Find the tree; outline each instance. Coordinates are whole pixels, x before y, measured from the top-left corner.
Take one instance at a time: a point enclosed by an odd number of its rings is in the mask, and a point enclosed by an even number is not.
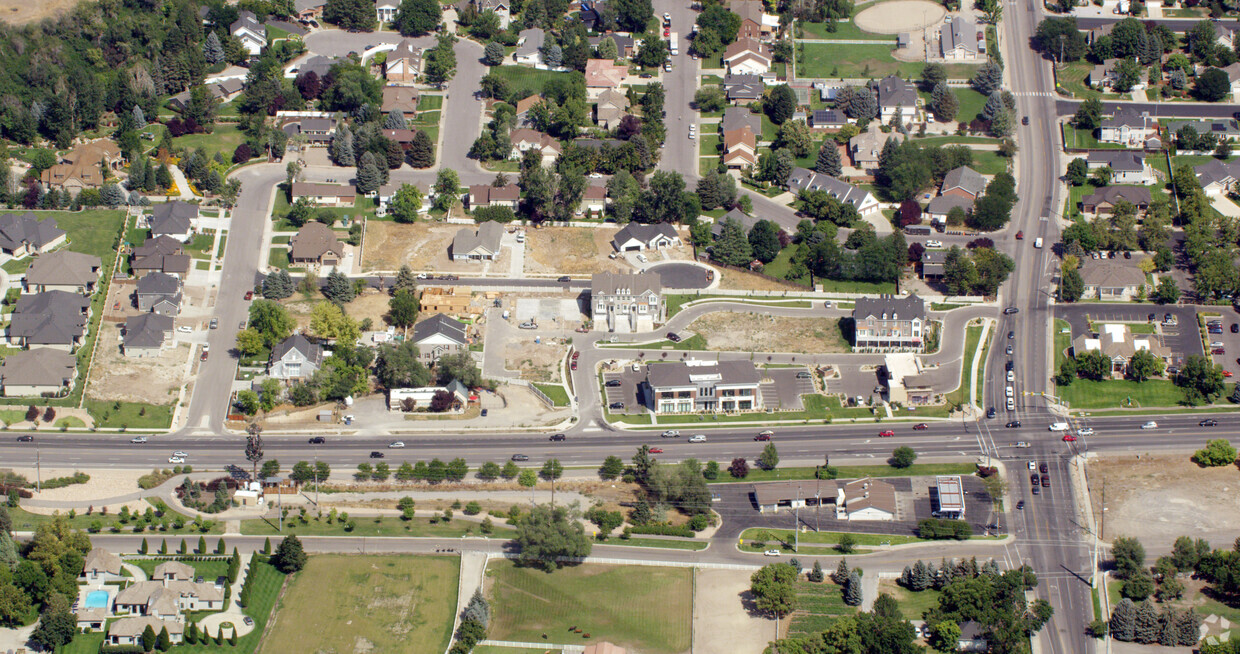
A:
[[[751,228],[748,238],[754,258],[765,264],[774,260],[781,250],[778,234],[779,230],[776,224],[768,220],[760,220]]]
[[[264,457],[264,452],[261,434],[263,428],[257,423],[252,422],[247,427],[247,443],[245,449],[245,456],[246,460],[252,463],[253,473],[253,479],[258,479],[257,467]]]
[[[1138,382],[1143,381],[1152,377],[1157,377],[1163,375],[1164,363],[1160,358],[1156,357],[1146,350],[1139,350],[1130,358],[1128,368],[1129,376]]]
[[[997,65],[992,59],[979,68],[970,82],[974,89],[983,94],[988,96],[994,91],[1000,89],[1002,85],[1002,68]]]
[[[1144,600],[1152,595],[1155,589],[1153,578],[1143,569],[1140,573],[1133,576],[1123,582],[1119,593],[1124,597],[1133,600],[1134,602]]]
[[[949,122],[955,119],[959,110],[959,101],[957,96],[944,82],[940,81],[933,88],[931,99],[930,108],[938,120],[944,122]]]
[[[392,325],[406,330],[416,322],[419,309],[419,302],[416,296],[409,291],[401,290],[389,299],[389,310],[388,317]]]
[[[300,541],[296,535],[289,535],[282,540],[271,560],[272,565],[285,574],[289,574],[299,571],[304,567],[306,560],[306,555]]]
[[[777,449],[773,441],[768,441],[764,447],[763,451],[758,460],[760,466],[767,470],[774,470],[778,465],[779,461],[779,457]]]
[[[1237,451],[1226,439],[1212,439],[1207,442],[1206,447],[1196,451],[1192,457],[1194,462],[1204,467],[1215,467],[1231,465],[1237,458]]]
[[[327,0],[324,6],[323,15],[324,20],[345,29],[354,29],[368,31],[372,30],[377,22],[373,4],[367,0]]]
[[[747,460],[742,457],[740,458],[734,458],[728,468],[729,473],[733,478],[740,479],[747,477],[749,469]]]
[[[637,65],[648,68],[658,68],[668,61],[670,56],[667,42],[660,38],[655,34],[647,34],[642,37],[641,44],[633,60]],[[649,0],[636,0],[640,2]]]
[[[923,67],[922,78],[924,88],[933,89],[938,85],[946,81],[947,75],[946,69],[944,65],[939,63],[928,63]]]
[[[785,122],[778,128],[776,140],[773,145],[774,149],[785,148],[789,149],[795,157],[807,157],[811,151],[812,141],[808,127],[804,120],[790,120]]]
[[[430,383],[431,373],[421,362],[418,357],[418,346],[411,340],[406,340],[399,343],[385,343],[379,346],[376,358],[375,377],[384,388],[411,388],[424,387]]]
[[[39,618],[39,624],[30,635],[30,640],[46,650],[55,650],[71,641],[77,632],[75,615],[71,612],[69,603],[65,596],[59,593],[52,593],[44,603]],[[143,642],[154,643],[154,638]]]
[[[442,355],[436,365],[436,379],[441,384],[447,384],[455,380],[460,382],[469,388],[477,388],[484,384],[481,372],[472,356],[467,353]]]
[[[1157,613],[1151,601],[1147,599],[1136,605],[1135,636],[1135,642],[1146,644],[1157,643],[1162,630]]]
[[[1217,102],[1223,100],[1230,92],[1230,82],[1226,72],[1218,68],[1210,68],[1197,77],[1196,94],[1200,99],[1210,102]]]
[[[1076,158],[1071,161],[1068,166],[1066,176],[1067,180],[1074,186],[1080,186],[1084,185],[1088,177],[1088,165],[1084,158]]]
[[[519,561],[523,564],[550,571],[563,565],[565,558],[576,558],[588,556],[591,550],[591,544],[579,522],[569,519],[567,508],[541,505],[535,507],[518,521],[516,541],[521,552]]]
[[[891,465],[896,468],[909,468],[917,458],[917,454],[911,447],[905,446],[894,448],[891,459]]]
[[[643,33],[654,16],[653,8],[650,0],[619,0],[614,3],[616,12],[616,20],[619,28],[624,31],[636,33]]]
[[[1123,598],[1116,606],[1111,615],[1109,630],[1112,636],[1123,642],[1132,642],[1135,637],[1136,613],[1135,605],[1131,599]]]
[[[842,163],[841,158],[837,144],[831,139],[824,139],[817,156],[815,167],[816,172],[822,173],[835,177],[839,177],[842,173]]]
[[[752,260],[752,248],[739,222],[733,219],[725,219],[722,224],[720,234],[711,251],[711,258],[723,264],[734,266],[744,266]]]
[[[1060,300],[1069,303],[1078,301],[1082,296],[1084,289],[1084,285],[1083,280],[1079,272],[1075,269],[1069,269],[1062,272],[1059,288],[1059,296]]]
[[[375,156],[372,152],[368,151],[361,156],[357,171],[357,189],[360,194],[368,195],[376,191],[382,183],[383,179]]]
[[[1211,359],[1196,355],[1189,355],[1177,376],[1176,383],[1186,389],[1186,400],[1191,404],[1200,404],[1210,402],[1224,390],[1224,380],[1222,366],[1213,363]]]
[[[996,26],[1002,15],[1003,6],[1000,0],[978,0],[977,6],[983,13],[988,23]]]
[[[1136,538],[1122,536],[1115,539],[1112,546],[1112,555],[1115,567],[1115,576],[1123,581],[1143,571],[1146,556],[1144,548]]]
[[[758,610],[772,614],[778,619],[795,610],[797,602],[795,584],[798,573],[792,566],[782,563],[768,564],[752,574],[750,591],[754,598]]]
[[[313,306],[311,314],[310,329],[316,335],[325,339],[334,340],[342,344],[355,342],[360,336],[360,327],[356,321],[344,313],[340,306],[331,302],[319,302]]]
[[[716,112],[722,110],[726,102],[726,98],[723,91],[722,87],[717,85],[713,85],[703,87],[694,93],[694,103],[699,111],[704,112]]]
[[[207,62],[212,65],[220,63],[224,60],[225,54],[222,46],[216,33],[212,30],[208,35],[202,46],[204,56]],[[136,126],[140,129],[146,125],[140,124]]]
[[[1103,108],[1100,100],[1096,98],[1088,98],[1079,105],[1073,119],[1074,124],[1080,129],[1093,131],[1099,128],[1101,124]]]
[[[326,278],[326,282],[322,290],[323,295],[333,303],[340,305],[350,302],[355,298],[356,294],[352,281],[343,273],[334,269]]]
[[[262,294],[264,298],[272,300],[277,300],[286,298],[291,296],[295,289],[294,284],[287,270],[280,269],[264,277],[262,288]]]
[[[796,108],[796,98],[792,88],[784,84],[775,87],[764,100],[763,106],[764,112],[774,124],[781,125],[791,118]]]
[[[1078,29],[1075,16],[1046,18],[1039,23],[1034,38],[1037,47],[1056,58],[1060,63],[1079,60],[1086,54],[1088,47],[1085,35]]]
[[[862,602],[862,596],[861,579],[855,570],[849,576],[847,581],[844,586],[843,597],[845,604],[851,606],[859,606]]]
[[[442,11],[440,3],[436,0],[403,0],[393,20],[393,24],[402,36],[420,36],[431,33],[437,29],[442,21]]]
[[[956,652],[958,649],[961,630],[959,626],[956,622],[949,620],[944,620],[934,625],[931,630],[932,636],[930,639],[930,643],[935,650],[941,652]]]
[[[553,481],[560,478],[563,473],[563,466],[557,459],[553,458],[545,462],[538,475],[548,481]]]
[[[597,56],[601,59],[615,60],[619,54],[617,45],[613,37],[607,36],[600,41],[597,47]]]
[[[406,155],[407,160],[411,167],[421,169],[428,168],[434,165],[435,155],[434,150],[434,146],[426,132],[422,130],[417,130],[414,135]]]
[[[1180,292],[1171,276],[1167,275],[1160,278],[1151,299],[1158,304],[1173,304],[1177,302],[1180,296]]]
[[[623,461],[618,457],[610,454],[604,461],[600,469],[600,477],[605,480],[613,480],[617,478],[623,473],[624,467]]]

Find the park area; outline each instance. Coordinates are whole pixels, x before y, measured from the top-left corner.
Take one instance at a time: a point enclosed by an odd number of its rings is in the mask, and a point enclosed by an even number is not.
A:
[[[797,73],[798,78],[879,78],[895,74],[907,79],[919,79],[926,64],[924,61],[898,61],[893,54],[895,49],[892,44],[885,42],[872,44],[812,43],[797,44],[803,48],[803,53],[798,60]],[[945,64],[948,79],[967,79],[973,76],[978,66],[962,64]]]
[[[587,645],[607,641],[646,654],[676,654],[688,651],[691,643],[693,592],[692,570],[685,568],[584,564],[564,567],[549,574],[538,569],[519,567],[507,560],[493,560],[487,570],[486,589],[493,613],[488,638],[495,640]]]
[[[459,562],[455,557],[320,555],[309,558],[305,568],[297,574],[281,599],[272,627],[264,642],[263,652],[402,652],[436,654],[445,651],[449,643],[456,604]]]

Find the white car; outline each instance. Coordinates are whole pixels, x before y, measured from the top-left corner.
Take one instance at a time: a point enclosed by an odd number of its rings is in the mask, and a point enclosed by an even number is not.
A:
[[[187,325],[182,325],[177,328],[177,331],[183,333],[192,333],[193,329]]]
[[[925,244],[926,247],[931,248],[942,248],[944,244],[940,241],[936,240],[928,240]]]
[[[432,278],[430,277],[432,276],[428,273],[422,272],[424,273],[419,273],[416,277],[416,279],[420,280],[424,280]]]
[[[1013,387],[1009,385],[1010,386],[1006,386],[1005,393],[1006,391],[1006,396],[1010,398],[1015,396],[1014,395],[1014,389]]]
[[[1037,462],[1032,460],[1028,462],[1028,469],[1034,472],[1037,468]]]
[[[764,556],[772,557],[776,557],[780,556],[780,551],[775,549],[771,549],[773,550],[768,550],[764,551]]]
[[[696,135],[695,131],[691,129],[688,133],[688,138],[692,140],[693,139],[695,139]]]
[[[178,450],[173,453],[172,456],[175,457],[185,458],[189,456],[186,452]]]
[[[1081,436],[1090,436],[1094,434],[1094,430],[1090,427],[1084,427],[1079,429],[1077,433]]]
[[[665,438],[674,437],[679,437],[681,433],[677,430],[665,430],[661,436]]]
[[[663,19],[666,23],[670,23],[671,21],[671,17],[670,13],[666,12],[663,15]]]
[[[1009,370],[1008,372],[1007,370],[1007,381],[1009,382],[1013,382],[1014,380],[1014,371]]]
[[[145,436],[139,436],[132,438],[130,442],[138,444],[148,442],[148,438]]]
[[[1150,421],[1145,423],[1141,427],[1141,429],[1154,429],[1158,427],[1157,423],[1154,421]]]
[[[401,441],[394,441],[387,446],[390,448],[404,448],[405,444]]]
[[[664,71],[670,73],[672,70],[672,63],[668,62],[664,64]]]
[[[168,463],[173,464],[184,464],[186,460],[182,457],[178,457],[174,456],[168,459]]]
[[[1010,396],[1007,400],[1007,411],[1014,411],[1015,409],[1014,399]]]
[[[694,443],[703,443],[707,441],[706,436],[702,434],[698,434],[691,437],[687,442]]]
[[[587,176],[593,179],[599,179],[603,177],[602,173],[595,172]]]

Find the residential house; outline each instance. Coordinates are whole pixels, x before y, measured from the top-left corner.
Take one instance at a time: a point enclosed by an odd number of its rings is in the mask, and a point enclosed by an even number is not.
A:
[[[49,291],[19,296],[8,330],[8,337],[10,345],[29,348],[40,346],[71,352],[81,344],[86,334],[90,311],[90,298],[79,294],[62,291]]]
[[[204,85],[210,97],[222,103],[234,99],[244,88],[243,80],[235,78],[229,78],[218,82]],[[192,95],[192,89],[188,89],[170,97],[168,101],[168,107],[179,113],[183,113],[188,108]]]
[[[412,39],[403,39],[394,50],[389,53],[384,64],[384,76],[389,84],[412,84],[416,82],[421,70],[423,57],[422,50],[416,46]],[[384,96],[385,104],[387,99],[387,90],[385,87]]]
[[[779,17],[765,12],[764,3],[760,0],[732,0],[729,4],[730,11],[740,17],[741,23],[738,33],[738,38],[763,39],[770,39],[779,30]]]
[[[987,185],[987,180],[978,172],[967,166],[962,166],[947,172],[940,188],[940,195],[954,195],[972,200],[976,200],[984,191]]]
[[[871,82],[870,87],[876,94],[881,113],[881,119],[884,124],[889,121],[899,112],[901,122],[909,122],[915,119],[920,99],[915,86],[911,83],[895,75],[891,75],[880,80]]]
[[[585,71],[585,80],[588,99],[592,101],[596,100],[603,91],[609,89],[616,90],[628,81],[629,73],[627,66],[619,65],[610,60],[602,59],[588,59]]]
[[[99,257],[65,250],[61,250],[37,257],[27,270],[24,282],[26,292],[39,292],[56,290],[87,294],[93,293],[103,265]]]
[[[648,365],[645,383],[649,408],[657,414],[668,414],[706,412],[735,412],[760,410],[764,408],[761,386],[762,376],[750,360],[708,361],[688,360],[673,362],[657,362]]]
[[[660,274],[648,272],[628,274],[603,272],[592,275],[590,305],[594,329],[612,332],[627,333],[653,330],[656,323],[662,323],[665,315],[662,281]]]
[[[173,645],[183,643],[185,624],[174,619],[165,620],[155,616],[138,616],[134,617],[124,617],[109,623],[105,643],[110,646],[133,645],[154,649],[154,643],[143,643],[143,635],[149,627],[157,635],[166,629],[169,635],[169,640]]]
[[[182,254],[184,251],[184,243],[178,241],[174,238],[167,236],[161,236],[148,239],[142,244],[133,249],[132,254],[136,259],[148,256],[159,255],[171,255]]]
[[[747,235],[761,218],[749,215],[745,213],[738,208],[734,208],[726,213],[722,218],[714,223],[711,229],[712,235],[712,239],[717,239],[721,236],[724,223],[731,221],[736,222],[740,227],[743,233]]]
[[[476,231],[467,227],[459,230],[453,239],[451,246],[451,253],[453,261],[493,261],[500,253],[500,246],[504,228],[502,224],[494,221],[485,221],[479,224]],[[471,186],[471,197],[474,192]]]
[[[179,561],[165,561],[155,567],[149,580],[132,583],[118,592],[115,601],[115,609],[142,615],[179,619],[178,614],[183,611],[207,611],[223,609],[224,590],[212,582],[194,582],[196,576],[194,568]]]
[[[959,626],[960,634],[957,640],[956,652],[985,652],[989,651],[989,642],[987,637],[985,628],[979,623],[971,620],[963,621]]]
[[[316,22],[322,15],[324,8],[325,0],[295,0],[294,6],[295,14],[299,21],[304,22]]]
[[[535,27],[522,30],[519,34],[517,49],[514,53],[514,61],[518,64],[536,66],[542,63],[541,51],[545,42],[545,33],[543,29]]]
[[[509,4],[503,0],[470,0],[479,13],[494,12],[499,19],[501,29],[508,30],[511,20],[511,12]]]
[[[415,88],[407,86],[385,86],[382,93],[383,97],[381,105],[381,110],[385,117],[393,111],[399,111],[408,122],[416,119],[419,91]]]
[[[623,118],[628,115],[628,110],[630,102],[626,94],[614,89],[606,89],[599,94],[595,108],[595,122],[604,129],[611,130],[618,126]]]
[[[192,261],[191,257],[183,253],[182,244],[171,237],[162,236],[152,240],[162,245],[152,246],[152,241],[148,241],[146,245],[136,248],[130,266],[132,275],[136,278],[140,278],[151,271],[173,275],[184,281],[189,271]],[[176,244],[175,248],[165,247],[162,243],[169,243]]]
[[[1116,66],[1119,61],[1118,57],[1104,60],[1101,64],[1094,65],[1087,80],[1088,84],[1096,88],[1103,89],[1112,87],[1118,79],[1118,74],[1116,70]]]
[[[1142,148],[1148,139],[1158,134],[1158,125],[1157,120],[1149,117],[1147,112],[1139,114],[1134,110],[1120,109],[1112,116],[1102,120],[1099,132],[1099,142],[1106,143],[1116,143],[1132,148]]]
[[[524,152],[531,150],[539,151],[542,158],[542,166],[552,165],[562,152],[559,141],[547,134],[532,129],[518,128],[510,131],[509,136],[512,147],[510,158],[518,160],[522,158]]]
[[[755,133],[747,126],[743,126],[723,133],[723,162],[728,168],[739,169],[755,166],[757,162],[757,139]]]
[[[852,314],[855,324],[855,348],[871,348],[892,351],[921,351],[924,345],[924,338],[927,325],[927,314],[924,300],[915,294],[907,296],[881,295],[877,297],[863,297],[856,300]]]
[[[36,347],[29,350],[14,352],[6,356],[0,367],[0,386],[5,397],[12,397],[60,396],[69,391],[76,375],[76,357],[71,353],[47,347]]]
[[[810,114],[809,125],[811,130],[816,131],[839,130],[845,125],[853,122],[842,111],[833,109],[828,110],[824,109],[815,110]]]
[[[41,221],[32,211],[21,214],[0,214],[0,252],[15,258],[19,258],[31,254],[40,254],[48,252],[65,243],[68,234],[59,228],[55,218],[49,217]]]
[[[934,224],[945,225],[947,221],[947,217],[951,210],[958,207],[967,212],[973,208],[975,201],[971,197],[953,194],[951,195],[940,195],[932,199],[925,208],[925,214]]]
[[[748,107],[730,106],[724,109],[721,124],[721,132],[725,133],[747,127],[753,135],[761,134],[762,128],[761,115],[753,113]]]
[[[463,316],[470,315],[471,289],[463,287],[431,287],[423,289],[420,295],[420,314],[429,315],[439,313]]]
[[[312,342],[301,334],[295,334],[275,346],[270,356],[268,367],[268,374],[276,379],[289,380],[307,379],[313,376],[322,366],[325,356],[324,348],[320,345]]]
[[[181,242],[186,242],[194,232],[195,225],[199,217],[199,206],[178,200],[157,205],[153,207],[147,221],[151,237],[167,236]]]
[[[978,32],[976,24],[970,19],[958,15],[951,19],[949,23],[944,24],[940,32],[940,56],[947,60],[966,60],[978,58]]]
[[[436,314],[415,324],[411,338],[418,348],[418,360],[428,366],[432,365],[443,356],[468,352],[469,340],[466,336],[466,324],[442,314]]]
[[[723,87],[727,100],[737,104],[750,102],[762,98],[765,90],[765,86],[760,75],[751,74],[730,73],[724,77]]]
[[[590,185],[585,188],[581,201],[578,206],[577,214],[589,214],[600,215],[605,211],[607,190],[605,186],[599,185]]]
[[[103,139],[79,146],[61,157],[60,162],[43,171],[40,175],[41,182],[49,187],[68,192],[75,197],[83,188],[99,188],[104,184],[103,167],[113,170],[119,170],[123,158],[119,148],[114,141]]]
[[[924,279],[937,279],[942,278],[945,274],[944,266],[946,257],[946,251],[938,249],[928,249],[923,251],[920,261],[921,265],[921,277]]]
[[[1198,135],[1213,134],[1217,140],[1235,140],[1240,138],[1240,121],[1233,119],[1214,119],[1212,120],[1159,120],[1159,124],[1163,127],[1169,136],[1174,137],[1185,127],[1191,126]],[[1181,151],[1187,149],[1181,147]]]
[[[1211,159],[1205,163],[1194,167],[1195,174],[1204,192],[1209,196],[1213,197],[1227,194],[1236,189],[1236,183],[1240,178],[1240,161],[1226,162],[1215,159]]]
[[[247,10],[243,10],[238,13],[238,19],[230,27],[230,33],[240,41],[244,50],[249,54],[251,59],[258,57],[267,43],[267,36],[266,29],[262,23],[258,21],[255,13]]]
[[[305,118],[286,119],[281,126],[282,131],[292,139],[296,138],[313,147],[325,147],[329,145],[336,131],[336,122],[334,118],[326,117],[303,117]]]
[[[1220,22],[1214,25],[1217,37],[1216,43],[1221,46],[1227,49],[1234,49],[1235,39],[1236,32]]]
[[[535,105],[540,103],[543,98],[539,95],[535,94],[518,100],[515,105],[516,125],[519,127],[528,127],[531,123],[529,111]]]
[[[386,25],[394,20],[399,8],[400,2],[397,0],[375,0],[375,6],[376,18],[380,26]]]
[[[579,5],[578,18],[588,31],[597,32],[606,32],[608,26],[604,20],[604,16],[601,10],[604,3],[600,0],[580,0]],[[591,47],[598,47],[595,43]]]
[[[877,171],[880,154],[887,140],[894,139],[899,143],[907,137],[897,131],[886,134],[871,125],[867,130],[851,138],[849,142],[849,150],[854,167],[869,172]]]
[[[795,194],[803,190],[821,190],[840,202],[853,206],[862,217],[873,214],[880,210],[880,204],[872,194],[861,188],[825,174],[815,172],[808,169],[796,167],[788,179],[787,189]]]
[[[162,273],[152,272],[139,279],[135,288],[135,296],[137,305],[140,311],[151,312],[167,316],[175,316],[179,314],[183,297],[181,280],[174,276]]]
[[[325,268],[335,268],[344,257],[344,246],[331,228],[318,221],[312,221],[303,225],[290,240],[289,260],[291,265]]]
[[[125,324],[122,345],[122,351],[125,357],[140,358],[160,356],[166,346],[171,345],[173,338],[174,319],[170,316],[157,313],[146,313],[127,318]]]
[[[1148,283],[1146,276],[1135,264],[1135,259],[1113,259],[1082,259],[1078,271],[1084,284],[1083,298],[1092,299],[1127,301],[1136,296],[1140,288]]]
[[[294,203],[301,198],[306,198],[312,205],[323,206],[352,206],[356,200],[356,190],[354,186],[348,185],[307,182],[293,182],[291,190],[291,198]]]
[[[1151,193],[1148,187],[1140,186],[1112,186],[1099,188],[1095,193],[1082,197],[1082,212],[1089,214],[1105,214],[1112,213],[1116,204],[1121,201],[1125,201],[1133,205],[1139,213],[1147,210],[1151,201]]]
[[[614,32],[600,35],[587,37],[587,41],[591,47],[592,51],[596,51],[602,41],[609,38],[613,40],[617,47],[617,59],[631,59],[636,53],[640,42],[630,34]]]
[[[329,73],[331,68],[337,64],[346,60],[342,57],[330,57],[323,55],[313,55],[307,59],[293,66],[286,70],[285,77],[292,78],[298,78],[313,71],[320,79]]]
[[[1227,75],[1230,83],[1230,90],[1233,101],[1240,97],[1240,62],[1236,62],[1222,68]]]
[[[383,186],[378,190],[376,198],[378,204],[388,211],[397,191],[407,183],[390,183]],[[418,211],[420,213],[428,213],[433,206],[433,193],[429,182],[425,181],[409,183],[409,185],[416,187],[421,193],[422,197],[422,203]]]
[[[112,581],[120,581],[124,579],[122,572],[122,561],[120,557],[102,548],[96,547],[88,552],[85,559],[82,574],[80,578],[88,584],[100,584]]]
[[[1087,164],[1090,171],[1109,166],[1112,172],[1111,183],[1118,184],[1138,184],[1145,185],[1155,183],[1155,178],[1152,167],[1145,161],[1140,152],[1105,150],[1090,151],[1087,157]]]
[[[385,138],[400,145],[401,149],[407,151],[412,147],[412,143],[418,132],[412,129],[382,129],[381,132]]]
[[[644,223],[630,222],[617,232],[612,241],[613,248],[618,252],[640,251],[649,249],[658,250],[669,247],[681,245],[681,239],[673,226],[666,223]]]
[[[1089,351],[1100,351],[1111,360],[1111,368],[1113,375],[1126,373],[1131,357],[1138,351],[1144,350],[1167,363],[1171,356],[1170,349],[1161,344],[1154,334],[1133,334],[1128,325],[1117,323],[1104,323],[1098,333],[1083,333],[1072,340],[1072,354],[1075,358]]]
[[[496,187],[489,185],[473,185],[469,187],[469,208],[473,210],[481,207],[498,206],[505,206],[516,209],[520,200],[520,188],[514,184],[509,184],[503,187]]]
[[[753,38],[739,38],[726,48],[723,55],[723,61],[729,74],[741,74],[762,75],[769,72],[772,62],[772,57],[770,51],[764,43]]]

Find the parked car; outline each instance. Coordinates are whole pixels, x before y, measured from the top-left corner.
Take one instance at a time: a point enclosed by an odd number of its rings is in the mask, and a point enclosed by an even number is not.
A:
[[[625,404],[622,402],[611,402],[608,407],[611,410],[622,410],[625,408]]]
[[[480,416],[483,417],[487,417],[488,415],[488,410],[487,408],[483,408],[482,410],[481,408]]]
[[[1019,510],[1023,510],[1024,506],[1024,502],[1025,501],[1021,500],[1017,502],[1016,508]]]
[[[1037,465],[1036,461],[1030,460],[1027,465],[1028,465],[1028,469],[1031,471],[1036,471],[1037,469]]]
[[[537,329],[537,324],[533,321],[527,321],[522,323],[517,326],[521,329]]]
[[[1230,330],[1232,334],[1240,333],[1240,324],[1233,323],[1230,327]]]
[[[679,335],[674,332],[669,332],[666,339],[674,343],[679,343],[683,339]]]
[[[1040,478],[1042,488],[1043,487],[1050,487],[1050,478],[1048,474],[1042,474]]]
[[[1010,370],[1009,369],[1006,373],[1006,378],[1008,382],[1013,382],[1014,380],[1014,371]]]
[[[1030,482],[1033,487],[1037,487],[1039,484],[1040,479],[1039,478],[1038,473],[1034,472],[1030,474]]]
[[[1007,338],[1010,340],[1015,338],[1015,334],[1014,330],[1012,330],[1008,332],[1008,334]]]
[[[244,617],[243,621],[246,626],[253,626],[254,622],[252,617],[248,616],[244,616]]]
[[[813,375],[807,371],[799,371],[796,375],[796,379],[811,379]]]
[[[1005,354],[1009,356],[1013,354],[1014,350],[1014,349],[1012,345],[1007,345],[1009,346],[1006,346]]]
[[[244,300],[248,301],[252,300],[254,296],[254,292],[252,290],[245,292]]]
[[[1022,231],[1018,231],[1016,234],[1015,238],[1018,240],[1023,240],[1024,236]]]
[[[1023,116],[1022,119],[1022,125],[1026,125],[1025,126],[1029,125],[1030,121],[1028,116]]]
[[[942,248],[944,244],[940,241],[936,240],[927,240],[925,244],[926,248]]]
[[[177,327],[177,331],[181,333],[192,333],[193,329],[187,325],[182,325]]]
[[[605,385],[607,387],[618,387],[622,386],[622,380],[617,379],[606,380]]]
[[[1040,494],[1040,490],[1039,486],[1035,485],[1031,487],[1031,493],[1034,495],[1038,495]]]
[[[529,456],[524,454],[514,454],[511,458],[512,461],[529,461]]]
[[[1221,347],[1216,347],[1211,349],[1211,355],[1225,355],[1225,348]]]
[[[217,329],[218,327],[218,319],[213,317],[210,321],[209,326],[210,329]]]

